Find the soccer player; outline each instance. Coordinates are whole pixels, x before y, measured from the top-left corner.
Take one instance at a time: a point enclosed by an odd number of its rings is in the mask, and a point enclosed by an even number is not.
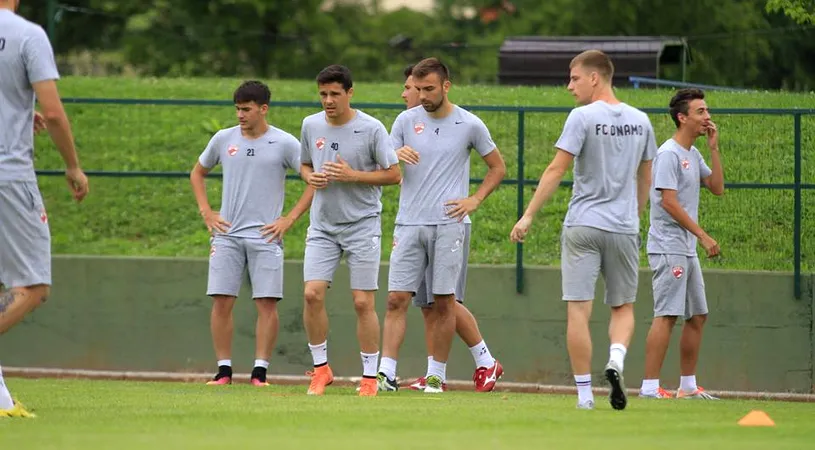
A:
[[[309,208],[314,191],[308,186],[288,215],[282,217],[287,169],[298,171],[300,165],[299,142],[294,136],[267,123],[266,118],[271,94],[269,88],[259,81],[245,81],[235,91],[233,97],[239,125],[218,131],[211,139],[192,170],[190,180],[200,213],[212,236],[210,254],[207,293],[213,300],[210,323],[218,371],[208,385],[232,384],[231,352],[233,328],[233,307],[241,286],[244,272],[248,271],[253,297],[257,310],[255,359],[250,382],[256,386],[265,386],[269,361],[277,339],[279,324],[277,303],[283,297],[283,236],[300,216]],[[220,211],[212,211],[207,196],[204,177],[219,163],[223,169],[223,187]]]
[[[46,211],[35,174],[33,156],[33,136],[36,126],[34,109],[35,95],[41,107],[43,121],[66,166],[66,177],[71,194],[78,203],[88,194],[88,180],[80,166],[69,121],[63,107],[56,83],[59,78],[52,47],[44,30],[39,26],[17,15],[16,10],[19,2],[15,0],[0,0],[0,115],[3,119],[0,128],[0,225],[0,297],[0,334],[5,333],[46,300],[50,292],[51,278],[51,260],[50,233]],[[23,406],[13,400],[5,384],[0,369],[0,417],[33,417]]]
[[[393,146],[400,149],[406,162],[394,235],[393,249],[390,260],[388,312],[405,308],[413,295],[423,291],[421,284],[425,281],[430,295],[426,299],[426,325],[430,335],[428,349],[433,353],[429,360],[424,393],[443,393],[446,376],[446,364],[459,316],[464,327],[468,319],[473,327],[475,321],[466,309],[456,304],[456,294],[466,259],[466,226],[463,222],[499,185],[505,173],[505,164],[484,123],[476,116],[450,102],[447,97],[451,84],[447,67],[436,58],[428,58],[418,63],[412,70],[413,84],[417,90],[422,108],[411,108],[399,114],[392,127]],[[489,168],[482,184],[474,195],[469,195],[470,151],[474,147]],[[502,371],[500,364],[490,357],[485,371],[477,371],[482,388],[492,387]],[[404,335],[404,314],[401,321],[394,324],[386,319],[387,327],[398,326],[394,333]],[[395,376],[395,360],[383,361],[384,372],[390,363]],[[395,342],[391,351],[398,348],[399,342]]]
[[[563,301],[568,301],[567,345],[578,393],[578,409],[594,409],[594,400],[591,385],[591,365],[592,347],[589,326],[597,276],[602,273],[605,281],[605,303],[611,307],[609,361],[605,368],[605,376],[611,387],[610,402],[613,409],[625,409],[627,401],[623,379],[624,359],[634,328],[633,304],[637,293],[639,254],[639,218],[647,204],[651,175],[651,162],[657,149],[652,126],[646,114],[618,100],[612,90],[613,64],[609,57],[600,51],[590,50],[576,56],[570,63],[570,81],[568,88],[580,106],[572,110],[566,120],[562,134],[556,144],[557,154],[542,175],[534,196],[524,214],[511,231],[511,240],[522,243],[536,214],[555,192],[563,176],[574,160],[574,179],[573,192],[563,224],[561,243]]]
[[[468,346],[476,364],[476,370],[473,377],[476,391],[483,392],[492,391],[498,378],[503,374],[503,368],[492,356],[480,332],[474,316],[463,304],[464,293],[466,285],[467,265],[470,243],[471,221],[468,215],[464,220],[464,240],[461,256],[463,260],[461,272],[456,286],[455,299],[456,332]],[[379,391],[394,391],[399,389],[396,380],[396,369],[399,349],[404,340],[408,302],[400,304],[389,303],[384,323],[382,356],[378,377]],[[430,362],[433,354],[432,339],[429,320],[432,292],[429,288],[432,284],[432,271],[429,266],[413,299],[413,304],[420,307],[425,321],[425,339]],[[420,106],[419,92],[414,85],[412,71],[414,66],[410,65],[405,70],[404,74],[406,78],[402,95],[408,109]],[[406,164],[414,165],[419,163],[419,154],[408,147],[402,147],[397,150],[397,157]],[[426,375],[409,384],[410,389],[423,390],[426,386]]]
[[[350,270],[350,286],[357,318],[357,335],[361,349],[363,375],[359,396],[375,396],[377,392],[376,372],[379,355],[379,322],[374,308],[381,254],[381,186],[398,184],[401,180],[401,170],[385,126],[378,120],[349,105],[354,91],[352,75],[347,67],[332,64],[321,71],[316,79],[323,111],[303,119],[301,135],[301,177],[317,191],[311,208],[304,261],[304,322],[314,367],[309,373],[311,380],[307,393],[311,395],[323,395],[327,385],[333,383],[333,373],[328,363],[327,349],[328,317],[325,308],[326,293],[344,253]]]
[[[659,386],[659,376],[677,317],[682,316],[685,320],[680,341],[680,384],[677,394],[678,398],[716,399],[696,384],[695,371],[701,344],[702,332],[708,313],[702,270],[696,252],[697,238],[709,258],[717,256],[720,251],[719,244],[698,225],[700,186],[704,185],[713,194],[719,196],[724,194],[724,179],[718,144],[718,131],[706,105],[704,92],[698,89],[681,89],[670,101],[670,114],[677,128],[675,134],[660,147],[654,160],[654,173],[650,196],[650,226],[646,248],[653,273],[652,282],[654,297],[654,319],[646,339],[645,372],[639,396],[654,398],[671,398],[671,394]],[[711,155],[712,168],[707,165],[701,154],[693,144],[699,136],[706,136]]]

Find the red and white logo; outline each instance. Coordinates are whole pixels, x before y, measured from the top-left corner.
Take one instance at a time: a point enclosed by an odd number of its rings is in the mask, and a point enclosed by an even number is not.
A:
[[[230,156],[234,156],[238,151],[238,146],[234,145],[230,145],[228,148],[228,155]]]
[[[420,134],[424,131],[425,127],[425,124],[422,122],[418,122],[414,124],[414,130],[416,134]]]
[[[681,161],[681,166],[686,170],[690,168],[690,163],[688,159],[685,159]]]
[[[677,279],[679,279],[683,276],[684,272],[684,268],[681,266],[676,265],[672,269],[673,276]]]
[[[41,211],[40,215],[40,219],[43,224],[46,224],[48,221],[47,214],[45,208],[42,208]]]
[[[321,137],[317,139],[315,144],[318,150],[322,150],[324,148],[326,139],[323,137]]]

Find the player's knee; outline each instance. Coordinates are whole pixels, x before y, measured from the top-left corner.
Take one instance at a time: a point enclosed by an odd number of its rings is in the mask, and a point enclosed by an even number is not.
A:
[[[256,298],[255,302],[258,312],[264,315],[273,315],[277,314],[277,299],[271,298]]]
[[[410,300],[410,295],[405,293],[399,292],[389,292],[388,296],[387,307],[387,312],[406,312],[408,308]]]
[[[373,296],[355,296],[353,300],[354,302],[354,308],[358,316],[359,315],[365,314],[374,310],[374,304],[375,302]]]
[[[317,308],[323,306],[324,302],[324,296],[322,292],[318,289],[311,287],[307,287],[304,292],[304,300],[306,308]]]
[[[455,299],[453,295],[447,295],[443,296],[435,296],[434,303],[432,307],[435,313],[441,316],[453,315],[455,310]]]
[[[686,325],[695,329],[701,330],[705,323],[708,315],[695,315],[686,321]]]
[[[221,296],[213,296],[213,305],[212,310],[215,315],[227,317],[232,313],[232,309],[234,301],[231,297]]]

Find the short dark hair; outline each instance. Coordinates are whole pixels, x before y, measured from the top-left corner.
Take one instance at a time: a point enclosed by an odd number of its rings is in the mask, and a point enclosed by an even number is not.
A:
[[[330,65],[325,68],[317,75],[316,80],[318,85],[323,84],[335,83],[340,83],[345,91],[347,91],[353,87],[352,75],[350,69],[344,66],[334,64],[336,65]]]
[[[449,70],[445,64],[435,57],[431,57],[422,60],[413,67],[412,74],[415,78],[424,78],[432,73],[436,73],[442,82],[449,80]]]
[[[685,88],[678,90],[669,103],[671,117],[677,128],[679,128],[680,124],[678,117],[679,114],[687,115],[689,111],[689,106],[690,102],[697,99],[702,100],[706,97],[703,90],[696,88]]]
[[[407,66],[406,66],[403,72],[405,78],[412,76],[413,70],[415,66],[415,64],[411,64]]]
[[[242,83],[235,91],[233,95],[233,100],[235,104],[254,102],[259,105],[268,105],[271,98],[271,93],[269,87],[265,84],[256,80],[250,80]]]
[[[570,63],[570,69],[571,69],[579,65],[596,71],[606,80],[610,81],[614,74],[614,65],[609,56],[600,50],[587,50],[574,57]]]

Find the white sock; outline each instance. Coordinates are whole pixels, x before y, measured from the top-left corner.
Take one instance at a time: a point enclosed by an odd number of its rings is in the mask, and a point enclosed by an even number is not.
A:
[[[609,361],[616,363],[622,373],[623,370],[625,357],[627,351],[625,346],[621,344],[612,344],[610,347]]]
[[[428,359],[426,375],[425,378],[429,377],[431,374],[431,364],[432,364],[434,360],[432,356],[428,356],[427,361]]]
[[[691,392],[695,391],[698,387],[697,388],[696,378],[694,374],[689,376],[680,376],[680,389],[687,392]]]
[[[231,359],[226,359],[222,360],[218,360],[217,362],[217,364],[219,367],[223,366],[227,366],[231,367],[232,365]]]
[[[640,392],[644,394],[654,394],[658,391],[659,387],[659,379],[653,379],[649,380],[643,379],[642,386]]]
[[[470,350],[475,362],[476,368],[483,367],[489,368],[494,365],[495,361],[490,352],[485,342],[483,340],[469,349]]]
[[[428,371],[428,377],[434,375],[440,377],[443,382],[446,381],[446,362],[438,362],[432,359],[429,364]]]
[[[259,367],[264,369],[268,369],[269,365],[269,361],[261,359],[255,359],[254,362],[254,367]]]
[[[577,387],[578,393],[578,402],[582,404],[590,400],[593,401],[594,399],[591,383],[591,374],[587,374],[583,375],[574,375],[575,383]]]
[[[383,357],[380,362],[379,371],[385,375],[388,379],[392,381],[396,379],[396,374],[397,360],[387,357]]]
[[[315,367],[322,365],[327,364],[327,341],[323,342],[323,343],[315,345],[310,344],[308,345],[312,355],[313,359],[313,363]]]
[[[376,377],[377,373],[377,365],[379,357],[379,352],[374,353],[360,353],[362,361],[363,367],[363,376],[368,377]]]
[[[0,409],[6,409],[4,410],[12,409],[14,405],[11,395],[6,386],[2,374],[2,370],[0,367]]]

